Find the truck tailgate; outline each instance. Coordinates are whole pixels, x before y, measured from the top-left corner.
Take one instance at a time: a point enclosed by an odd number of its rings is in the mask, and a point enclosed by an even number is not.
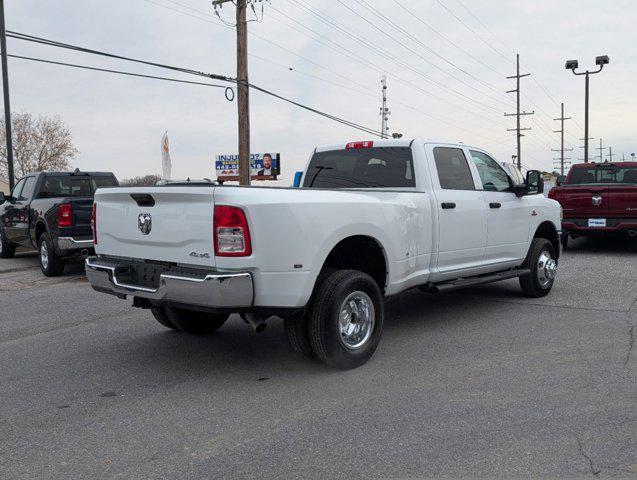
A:
[[[215,264],[213,239],[214,187],[166,187],[120,188],[99,189],[95,196],[96,207],[97,239],[96,252],[101,255],[106,255],[213,267]],[[139,222],[146,218],[150,218],[150,228],[146,234]]]

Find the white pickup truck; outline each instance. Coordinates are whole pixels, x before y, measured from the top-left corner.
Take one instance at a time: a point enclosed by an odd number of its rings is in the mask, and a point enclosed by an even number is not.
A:
[[[96,256],[86,258],[86,272],[93,289],[125,298],[131,295],[134,307],[149,308],[160,323],[175,330],[196,334],[211,333],[220,327],[231,313],[238,313],[259,332],[272,315],[282,317],[293,349],[342,369],[353,368],[365,363],[376,350],[383,330],[384,298],[417,287],[431,293],[518,277],[523,294],[534,297],[546,295],[553,286],[560,250],[560,204],[542,196],[543,184],[539,171],[528,171],[525,184],[517,184],[485,150],[462,145],[403,139],[359,142],[317,147],[308,161],[299,188],[246,187],[180,183],[146,188],[104,188],[96,192],[93,219]]]

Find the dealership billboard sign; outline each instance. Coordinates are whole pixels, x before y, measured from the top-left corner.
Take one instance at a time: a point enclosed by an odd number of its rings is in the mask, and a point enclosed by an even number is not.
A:
[[[276,180],[278,175],[280,175],[280,153],[254,153],[250,155],[250,171],[251,179],[256,180]],[[234,153],[229,155],[217,155],[215,161],[215,168],[217,179],[221,181],[235,181],[239,180],[239,156]]]

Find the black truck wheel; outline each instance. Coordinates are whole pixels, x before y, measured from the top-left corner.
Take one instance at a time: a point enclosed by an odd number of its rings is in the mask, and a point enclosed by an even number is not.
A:
[[[309,325],[309,321],[308,315],[300,314],[299,314],[284,318],[284,326],[289,344],[295,352],[307,358],[311,359],[316,358],[316,354],[313,349],[310,339]]]
[[[542,238],[534,238],[532,242],[523,267],[530,269],[530,273],[519,278],[520,287],[526,296],[534,298],[542,297],[548,294],[553,286],[557,268],[556,254],[553,245],[549,240]]]
[[[230,314],[215,314],[194,310],[170,307],[163,307],[168,319],[174,326],[178,330],[191,334],[200,335],[212,333],[221,327],[225,323]]]
[[[341,270],[332,273],[323,280],[316,290],[309,316],[310,339],[314,351],[320,360],[330,365],[343,369],[351,369],[363,365],[374,353],[382,336],[384,313],[384,305],[380,288],[370,276],[362,272],[353,270]]]
[[[10,243],[6,238],[4,230],[0,224],[0,258],[6,259],[11,258],[15,255],[16,246]]]
[[[50,277],[58,276],[63,273],[65,262],[60,256],[56,254],[49,236],[47,233],[43,233],[39,238],[38,243],[39,261],[42,272],[45,276]]]
[[[178,330],[176,326],[170,321],[163,307],[155,307],[150,309],[153,316],[157,321],[157,322],[166,327],[174,330]]]

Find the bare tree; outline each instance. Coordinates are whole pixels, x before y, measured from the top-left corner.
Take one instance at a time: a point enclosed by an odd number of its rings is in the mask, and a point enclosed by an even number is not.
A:
[[[120,186],[125,187],[153,186],[157,183],[156,182],[162,179],[161,175],[153,174],[148,174],[150,175],[140,176],[128,179],[124,179],[119,182]]]
[[[39,115],[35,117],[28,113],[18,113],[12,115],[14,170],[17,178],[21,177],[30,172],[35,172],[47,170],[53,170],[62,171],[71,169],[70,162],[78,152],[73,144],[70,131],[58,116],[50,117]],[[0,174],[7,175],[7,159],[6,136],[4,119],[0,119]]]

